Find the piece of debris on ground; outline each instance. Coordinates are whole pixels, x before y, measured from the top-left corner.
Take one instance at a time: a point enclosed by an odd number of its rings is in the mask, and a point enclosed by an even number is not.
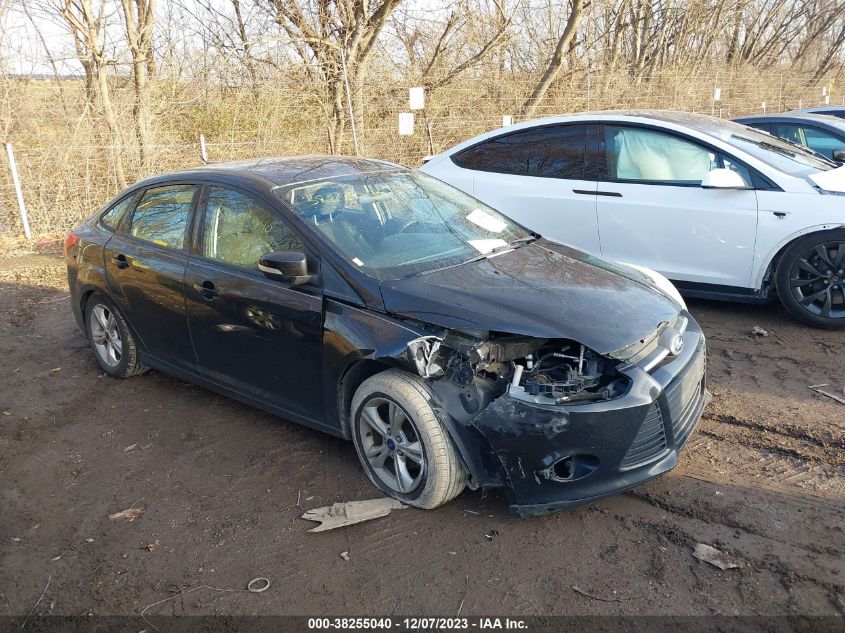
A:
[[[145,509],[141,507],[137,508],[131,508],[109,515],[108,520],[112,523],[131,522],[144,515]]]
[[[343,502],[307,511],[302,515],[303,519],[320,522],[319,526],[313,528],[308,532],[319,532],[359,523],[388,515],[393,510],[407,507],[398,500],[386,497],[362,501]]]
[[[768,331],[758,326],[754,326],[751,331],[751,334],[756,336],[765,337],[769,335]]]
[[[845,406],[845,397],[839,395],[835,393],[835,388],[825,382],[825,384],[813,385],[808,386],[808,388],[818,393],[834,400]],[[843,391],[843,395],[845,395],[845,388]]]
[[[740,565],[727,559],[726,554],[717,549],[705,544],[697,543],[694,548],[693,555],[700,560],[707,562],[722,570],[726,570],[740,567]]]

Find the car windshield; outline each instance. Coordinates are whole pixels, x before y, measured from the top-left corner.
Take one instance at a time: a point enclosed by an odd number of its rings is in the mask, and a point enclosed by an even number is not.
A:
[[[308,182],[277,188],[273,191],[301,218],[320,234],[348,261],[364,272],[380,280],[401,278],[463,263],[523,244],[533,239],[530,233],[501,214],[468,195],[432,177],[416,172],[379,172]]]
[[[811,150],[749,127],[743,127],[738,130],[731,130],[729,134],[721,135],[722,140],[742,150],[764,162],[790,175],[802,177],[820,171],[827,171],[837,166]]]

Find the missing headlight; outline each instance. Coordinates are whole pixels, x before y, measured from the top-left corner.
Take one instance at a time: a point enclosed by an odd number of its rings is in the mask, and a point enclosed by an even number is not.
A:
[[[628,382],[616,369],[618,362],[600,355],[584,346],[573,342],[555,341],[543,346],[537,352],[517,361],[511,386],[511,394],[538,402],[568,404],[612,399],[622,394]]]

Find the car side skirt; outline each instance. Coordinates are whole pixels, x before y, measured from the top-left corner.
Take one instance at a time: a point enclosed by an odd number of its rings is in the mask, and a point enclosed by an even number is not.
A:
[[[279,417],[326,433],[334,436],[346,439],[343,433],[339,427],[299,415],[220,384],[194,372],[184,370],[159,359],[144,351],[140,351],[139,355],[142,363],[161,372],[205,388],[267,412]]]
[[[673,280],[673,283],[684,297],[691,298],[758,304],[766,304],[770,298],[769,288],[756,289],[722,285]]]

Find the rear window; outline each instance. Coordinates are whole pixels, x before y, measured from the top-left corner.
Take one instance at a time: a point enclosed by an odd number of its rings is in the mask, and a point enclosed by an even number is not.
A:
[[[130,231],[131,235],[172,249],[182,249],[184,245],[185,235],[193,199],[197,187],[192,185],[174,185],[148,189],[143,195],[133,214]]]
[[[466,169],[516,175],[568,179],[583,179],[585,175],[585,155],[590,125],[567,125],[563,126],[544,126],[502,135],[480,143],[461,152],[452,158],[454,163]]]

